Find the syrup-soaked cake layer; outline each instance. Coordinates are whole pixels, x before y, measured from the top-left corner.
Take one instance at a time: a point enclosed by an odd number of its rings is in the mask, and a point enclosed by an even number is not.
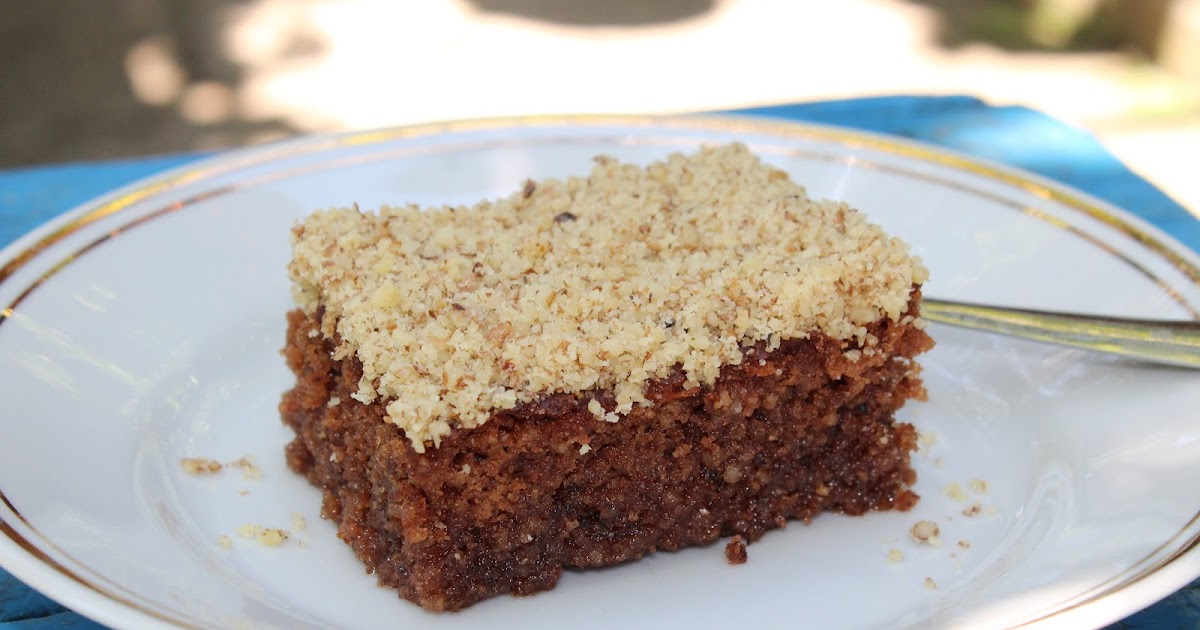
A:
[[[355,400],[364,373],[354,353],[338,352],[341,340],[309,333],[321,324],[322,308],[290,313],[285,355],[298,383],[281,401],[281,415],[297,436],[287,449],[288,464],[324,491],[323,515],[339,523],[339,533],[381,583],[431,611],[456,610],[500,593],[527,594],[553,587],[564,568],[608,566],[653,552],[707,544],[734,533],[751,542],[791,519],[807,521],[825,510],[857,515],[871,510],[908,509],[916,502],[909,459],[917,437],[912,425],[894,422],[893,414],[908,399],[924,396],[914,356],[933,344],[916,324],[919,290],[913,290],[906,308],[867,325],[863,339],[875,339],[872,353],[820,332],[801,338],[755,343],[707,384],[693,388],[681,367],[644,385],[646,404],[633,407],[616,422],[600,422],[588,408],[593,399],[608,408],[616,403],[612,390],[549,393],[493,412],[475,428],[442,436],[440,447],[418,454],[399,426],[389,421],[388,399]]]
[[[582,401],[593,416],[613,422],[654,401],[645,388],[653,382],[682,377],[683,385],[712,387],[723,367],[741,363],[744,348],[757,345],[773,351],[785,340],[820,335],[852,359],[878,351],[868,324],[884,319],[901,324],[912,288],[923,283],[928,272],[906,247],[843,203],[813,200],[783,172],[762,163],[742,145],[732,144],[671,157],[643,168],[600,157],[590,176],[529,183],[509,197],[467,208],[385,208],[370,214],[354,208],[315,213],[295,227],[291,273],[300,307],[311,316],[322,308],[323,320],[310,323],[310,334],[337,341],[334,357],[362,365],[362,377],[342,399],[386,403],[384,418],[403,430],[418,453],[447,439],[457,429],[474,429],[510,410],[559,394],[605,391],[606,398]]]

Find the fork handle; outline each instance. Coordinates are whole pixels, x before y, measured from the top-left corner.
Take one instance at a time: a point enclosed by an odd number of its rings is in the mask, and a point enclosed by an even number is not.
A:
[[[1143,320],[1084,315],[953,302],[927,297],[922,300],[922,317],[929,321],[1117,355],[1155,363],[1200,369],[1200,322],[1179,320]]]

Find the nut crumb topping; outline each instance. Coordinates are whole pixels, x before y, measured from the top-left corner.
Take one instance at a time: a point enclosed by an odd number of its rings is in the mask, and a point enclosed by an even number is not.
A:
[[[819,331],[869,355],[875,348],[865,326],[884,317],[896,322],[904,315],[912,287],[925,281],[928,272],[901,241],[892,238],[844,203],[812,200],[781,171],[763,164],[741,144],[733,144],[670,157],[643,168],[600,156],[590,176],[527,183],[512,196],[467,207],[385,207],[372,214],[349,208],[314,213],[293,229],[294,258],[289,268],[298,305],[310,314],[324,307],[321,335],[340,341],[334,358],[357,357],[364,369],[355,398],[362,402],[385,399],[390,420],[404,430],[418,453],[455,430],[481,426],[493,413],[553,392],[612,391],[616,405],[607,409],[595,400],[588,408],[599,418],[612,422],[646,400],[643,385],[681,369],[688,387],[712,385],[722,366],[741,363],[744,347],[762,341],[772,351],[784,340]]]

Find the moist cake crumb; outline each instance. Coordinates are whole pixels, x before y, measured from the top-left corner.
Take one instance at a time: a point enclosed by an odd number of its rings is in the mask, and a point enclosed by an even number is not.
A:
[[[943,494],[953,500],[961,502],[966,500],[967,498],[966,494],[959,483],[953,482],[943,488]]]
[[[895,548],[893,548],[888,551],[887,558],[888,564],[896,564],[901,562],[904,558],[904,554],[902,550]]]
[[[986,494],[990,488],[990,484],[986,480],[978,479],[972,479],[969,483],[970,490],[976,494]]]
[[[924,582],[924,586],[928,589],[934,590],[938,588],[936,582],[930,577],[925,577]]]
[[[389,419],[404,431],[417,451],[440,443],[452,430],[479,427],[497,410],[511,409],[544,394],[611,390],[611,403],[588,405],[594,415],[612,422],[638,405],[652,404],[642,391],[648,382],[682,371],[686,387],[711,386],[723,365],[741,363],[744,348],[761,343],[769,353],[785,339],[804,338],[816,331],[865,356],[878,352],[866,325],[881,319],[922,329],[924,321],[903,321],[913,288],[926,280],[927,270],[899,239],[893,239],[845,203],[813,200],[783,172],[765,164],[738,143],[671,156],[644,168],[601,156],[589,176],[539,182],[532,190],[470,207],[383,207],[375,214],[347,208],[314,213],[294,228],[291,274],[298,303],[308,315],[321,311],[319,327],[324,338],[337,339],[337,359],[353,355],[364,367],[354,398],[364,403],[385,399]]]
[[[971,545],[969,541],[965,539],[961,539],[956,543],[959,548],[964,550],[969,549]]]
[[[743,564],[748,560],[747,547],[740,535],[736,535],[725,545],[725,555],[728,563],[732,565],[738,565]]]
[[[224,550],[230,550],[233,546],[233,542],[231,538],[227,535],[219,535],[217,539],[217,543],[220,548]]]
[[[974,502],[966,508],[962,510],[962,515],[969,517],[973,517],[978,515],[981,513],[982,507],[979,502]]]

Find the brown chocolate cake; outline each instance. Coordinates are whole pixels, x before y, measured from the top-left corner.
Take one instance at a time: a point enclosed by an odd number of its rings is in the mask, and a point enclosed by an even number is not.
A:
[[[429,610],[456,610],[499,593],[527,594],[553,587],[564,568],[605,566],[737,534],[748,543],[793,519],[809,520],[823,511],[907,510],[916,502],[909,456],[916,446],[916,431],[893,417],[907,399],[924,396],[914,356],[932,347],[918,312],[925,269],[906,247],[842,203],[812,200],[786,176],[735,144],[668,158],[644,168],[600,158],[589,177],[531,182],[507,198],[466,208],[384,208],[373,214],[351,209],[315,213],[295,228],[292,273],[299,308],[289,314],[285,356],[298,381],[281,403],[282,417],[298,436],[286,449],[290,466],[324,491],[323,515],[339,522],[339,534],[382,583]]]

